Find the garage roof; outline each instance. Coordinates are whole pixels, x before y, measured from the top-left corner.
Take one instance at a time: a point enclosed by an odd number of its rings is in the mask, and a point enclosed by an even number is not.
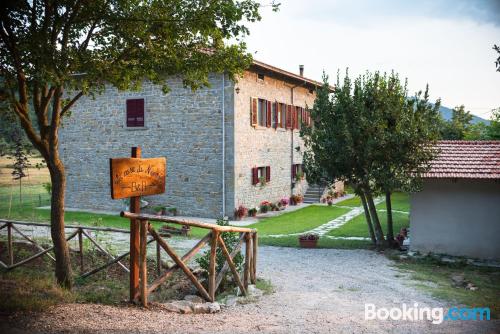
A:
[[[431,163],[431,170],[423,175],[424,178],[456,178],[479,179],[500,179],[500,141],[471,141],[449,140],[438,141],[437,148],[439,152],[436,158]]]

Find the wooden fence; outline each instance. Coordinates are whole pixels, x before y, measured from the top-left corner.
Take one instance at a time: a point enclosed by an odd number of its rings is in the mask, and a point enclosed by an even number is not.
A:
[[[182,270],[204,298],[208,301],[215,301],[215,295],[227,271],[231,270],[234,279],[241,292],[246,296],[249,282],[255,284],[258,242],[257,231],[249,228],[225,226],[178,218],[126,212],[122,212],[121,216],[139,223],[140,230],[139,257],[139,272],[140,282],[139,297],[143,306],[147,306],[148,295],[161,285],[177,270]],[[191,250],[181,257],[175,252],[149,222],[152,221],[167,222],[210,230]],[[156,279],[152,284],[148,286],[146,262],[147,257],[146,246],[148,232],[171,258],[175,264]],[[202,248],[206,243],[210,243],[210,252],[208,276],[208,291],[186,265]],[[224,232],[235,233],[240,233],[239,241],[230,254],[221,236]],[[233,260],[242,247],[245,242],[245,260],[242,280]],[[216,255],[217,247],[220,247],[225,258],[225,262],[220,272],[216,274]]]
[[[236,284],[242,293],[246,296],[249,283],[255,284],[258,243],[257,230],[241,227],[225,226],[184,219],[126,212],[122,212],[120,216],[130,219],[139,225],[139,290],[130,298],[135,301],[139,300],[143,306],[147,306],[148,295],[156,289],[178,270],[182,271],[207,301],[214,301],[218,289],[226,273],[230,269]],[[130,251],[115,257],[93,238],[87,231],[98,231],[130,234],[130,230],[102,227],[93,227],[73,225],[66,225],[65,229],[76,229],[65,238],[68,241],[78,236],[81,278],[90,276],[116,263],[129,273],[133,267],[132,258],[129,269],[121,261],[130,254]],[[7,228],[7,242],[8,264],[0,261],[0,265],[7,270],[11,270],[28,263],[42,256],[46,256],[55,261],[54,257],[50,254],[54,247],[44,248],[32,238],[28,236],[14,225],[21,225],[51,227],[49,224],[6,220],[0,219],[0,230]],[[152,221],[166,222],[210,230],[194,247],[181,257],[173,249],[164,238],[171,235],[157,232],[149,222]],[[210,252],[208,276],[208,291],[186,265],[206,244],[210,244]],[[83,241],[84,237],[90,240],[93,245],[110,258],[108,262],[84,273]],[[13,232],[17,233],[37,248],[39,252],[14,264]],[[148,287],[147,280],[147,244],[156,241],[156,268],[159,277]],[[239,241],[230,253],[220,234],[226,232],[240,234]],[[233,260],[240,250],[245,242],[245,259],[242,279]],[[161,274],[161,248],[168,254],[175,264]],[[216,274],[216,255],[218,246],[226,259],[220,272]],[[152,237],[148,241],[148,234]],[[135,284],[131,281],[131,286]]]

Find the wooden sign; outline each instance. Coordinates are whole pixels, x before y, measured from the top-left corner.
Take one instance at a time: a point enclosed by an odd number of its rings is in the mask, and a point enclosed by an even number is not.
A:
[[[110,159],[111,191],[111,195],[112,199],[118,199],[165,193],[166,162],[166,158],[151,158],[147,159],[135,158],[117,158],[115,159]]]

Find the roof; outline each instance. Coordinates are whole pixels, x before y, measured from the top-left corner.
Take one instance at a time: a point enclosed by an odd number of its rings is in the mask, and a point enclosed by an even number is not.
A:
[[[500,179],[500,141],[471,141],[449,140],[439,141],[436,146],[438,150],[438,156],[430,163],[431,169],[422,175],[423,178],[452,178],[475,179]]]
[[[259,61],[254,60],[249,70],[256,72],[270,75],[291,83],[298,86],[303,86],[307,88],[314,89],[321,87],[324,83],[317,81],[299,75]],[[333,88],[331,85],[330,88],[333,92]]]

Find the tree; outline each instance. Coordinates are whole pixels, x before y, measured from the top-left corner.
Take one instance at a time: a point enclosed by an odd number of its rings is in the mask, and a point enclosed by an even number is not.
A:
[[[495,62],[496,68],[497,71],[500,72],[500,46],[499,46],[495,44],[493,47],[493,48],[498,54],[497,58]]]
[[[168,91],[164,78],[168,75],[182,75],[184,85],[193,89],[208,85],[208,73],[213,72],[225,72],[232,79],[251,63],[251,58],[242,39],[249,32],[242,20],[252,22],[260,20],[259,10],[260,4],[252,0],[230,1],[225,0],[161,1],[110,0],[28,1],[5,0],[0,9],[0,99],[8,101],[13,111],[32,144],[40,153],[46,162],[50,173],[52,186],[51,203],[51,236],[55,247],[56,267],[55,272],[58,283],[66,287],[71,288],[71,271],[69,255],[64,233],[64,213],[65,169],[59,155],[59,143],[58,130],[62,119],[70,114],[71,108],[82,95],[102,92],[108,84],[121,89],[137,89],[144,79],[163,86],[164,91]],[[227,40],[234,40],[233,45],[226,44]]]
[[[306,147],[304,157],[307,177],[313,182],[322,179],[332,182],[338,179],[346,181],[353,185],[355,191],[361,198],[372,243],[385,247],[386,241],[374,203],[373,197],[381,193],[386,195],[388,216],[387,241],[392,242],[394,238],[392,227],[391,193],[397,189],[417,189],[420,174],[427,170],[429,161],[435,155],[431,147],[438,135],[439,101],[433,106],[429,101],[427,88],[424,94],[420,92],[413,97],[408,97],[406,84],[402,85],[397,74],[383,75],[377,72],[356,78],[353,85],[347,73],[341,85],[339,78],[330,98],[328,80],[324,76],[324,85],[318,92],[313,109],[311,113],[314,120],[312,127],[303,129],[302,134]]]
[[[487,126],[486,131],[487,139],[494,140],[500,140],[500,108],[498,108],[492,110],[492,114],[490,118],[490,124]]]
[[[451,120],[447,121],[442,121],[441,130],[440,129],[442,139],[451,140],[461,140],[465,138],[466,134],[471,126],[472,116],[469,111],[465,111],[464,105],[456,107],[452,110],[452,116]]]

